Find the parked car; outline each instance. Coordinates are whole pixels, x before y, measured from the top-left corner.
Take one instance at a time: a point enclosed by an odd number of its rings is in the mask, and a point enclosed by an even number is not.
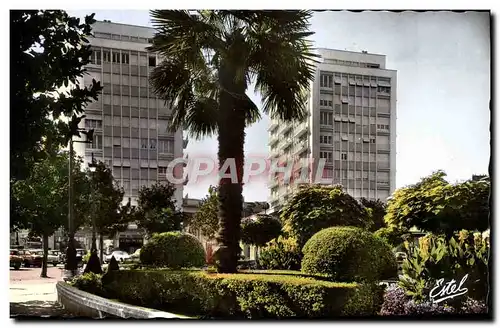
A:
[[[24,260],[25,267],[42,267],[43,257],[43,250],[37,249],[30,249],[25,251],[29,256],[27,256]]]
[[[130,259],[130,255],[127,252],[119,250],[115,250],[117,251],[114,251],[110,254],[105,256],[105,259],[108,264],[110,262],[112,257],[114,256],[116,260],[120,262],[124,262]]]
[[[23,263],[23,259],[19,253],[19,250],[15,249],[11,249],[10,252],[10,267],[12,267],[16,270],[20,270],[19,269]]]
[[[49,250],[48,253],[47,259],[47,263],[50,263],[54,265],[52,266],[57,266],[57,264],[61,263],[61,258],[59,252],[60,251]]]
[[[139,261],[140,259],[140,253],[141,249],[140,248],[138,249],[131,255],[130,254],[130,259],[135,261]]]

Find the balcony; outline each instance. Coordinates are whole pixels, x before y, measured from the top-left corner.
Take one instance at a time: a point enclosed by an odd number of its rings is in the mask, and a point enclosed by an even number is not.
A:
[[[273,145],[276,145],[280,140],[278,136],[271,136],[269,141],[268,144],[272,149]]]
[[[286,123],[284,123],[284,127],[283,128],[280,132],[279,134],[282,135],[286,134],[292,127],[292,124]]]
[[[303,122],[296,127],[294,135],[295,138],[300,138],[304,133],[308,133],[309,131],[308,125],[307,122]]]
[[[274,130],[279,126],[277,122],[273,120],[272,122],[271,120],[271,123],[268,129],[268,130],[271,134],[275,132]]]

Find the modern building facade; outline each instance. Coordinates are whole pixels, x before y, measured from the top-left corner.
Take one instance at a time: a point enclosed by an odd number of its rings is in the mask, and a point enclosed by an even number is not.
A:
[[[270,138],[270,160],[292,160],[296,161],[307,159],[312,162],[306,182],[315,182],[319,159],[325,159],[326,163],[322,175],[325,184],[342,184],[348,193],[356,198],[378,199],[385,201],[395,189],[396,161],[396,102],[397,72],[386,68],[386,59],[384,55],[325,49],[317,49],[320,56],[314,81],[311,86],[306,106],[308,114],[307,119],[299,123],[289,123],[272,120],[269,128]],[[279,209],[298,187],[297,183],[283,184],[278,174],[271,176],[270,186],[271,190],[270,202],[272,209]],[[300,167],[294,167],[292,177],[298,178]]]
[[[86,117],[82,122],[81,128],[94,129],[94,139],[92,144],[75,144],[75,151],[84,157],[86,163],[91,162],[91,156],[106,163],[112,170],[114,177],[125,190],[124,203],[130,198],[135,206],[139,189],[143,186],[150,186],[158,182],[166,181],[167,166],[172,160],[183,156],[183,149],[187,144],[187,140],[183,140],[182,131],[170,132],[167,125],[171,119],[171,108],[154,94],[149,82],[149,75],[158,62],[158,57],[146,50],[154,33],[152,28],[113,23],[106,21],[98,21],[93,26],[94,37],[89,39],[93,51],[91,63],[87,67],[88,72],[83,79],[85,85],[91,84],[93,79],[100,81],[103,89],[98,101],[90,103],[85,110]],[[176,185],[177,190],[175,196],[178,206],[182,206],[183,185]]]

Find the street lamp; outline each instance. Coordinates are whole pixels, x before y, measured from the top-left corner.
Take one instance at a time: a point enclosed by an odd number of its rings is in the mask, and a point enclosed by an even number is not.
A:
[[[78,132],[81,132],[86,135],[86,141],[73,141],[73,137],[72,134],[69,138],[69,198],[68,205],[69,209],[68,218],[68,245],[66,251],[66,257],[65,270],[67,271],[68,279],[70,279],[76,275],[77,267],[78,265],[76,257],[76,250],[74,236],[75,232],[73,227],[74,221],[74,186],[72,170],[73,170],[73,142],[82,143],[93,143],[93,138],[94,130],[92,129],[86,131],[82,129],[78,129]]]
[[[93,252],[97,252],[96,239],[96,233],[95,216],[93,212],[92,215],[92,236],[91,253]],[[97,168],[97,164],[94,157],[94,155],[92,152],[91,157],[91,163],[88,164],[88,165],[90,172],[94,173],[95,172]]]

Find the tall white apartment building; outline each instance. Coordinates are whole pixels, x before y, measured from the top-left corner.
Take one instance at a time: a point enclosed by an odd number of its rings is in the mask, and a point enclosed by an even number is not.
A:
[[[154,32],[153,28],[113,23],[106,21],[98,21],[93,26],[94,37],[89,39],[93,51],[91,64],[86,67],[88,72],[83,79],[85,85],[91,84],[93,79],[100,81],[103,89],[98,101],[88,105],[85,111],[86,118],[82,122],[81,127],[95,130],[93,144],[74,144],[76,152],[85,158],[85,163],[89,163],[93,153],[95,159],[103,161],[112,168],[113,176],[125,190],[124,203],[130,198],[135,205],[139,189],[143,186],[150,186],[159,181],[166,181],[167,166],[172,160],[183,156],[183,149],[187,144],[187,140],[183,140],[182,131],[170,132],[167,128],[172,115],[171,110],[161,99],[157,98],[149,84],[149,75],[158,62],[157,56],[146,51]],[[182,206],[183,185],[177,185],[175,198],[179,207]]]
[[[385,201],[395,189],[396,161],[396,100],[397,72],[386,68],[386,59],[384,55],[325,49],[318,49],[319,60],[314,81],[311,86],[307,107],[308,117],[303,123],[289,123],[272,120],[269,128],[270,138],[270,160],[308,159],[313,162],[308,178],[308,182],[314,182],[320,158],[327,160],[322,175],[327,184],[342,184],[348,193],[358,199],[362,197]],[[278,176],[271,176],[270,186],[271,190],[270,203],[272,208],[279,209],[299,185],[292,183],[285,185]],[[299,173],[295,168],[292,176],[297,177]]]

